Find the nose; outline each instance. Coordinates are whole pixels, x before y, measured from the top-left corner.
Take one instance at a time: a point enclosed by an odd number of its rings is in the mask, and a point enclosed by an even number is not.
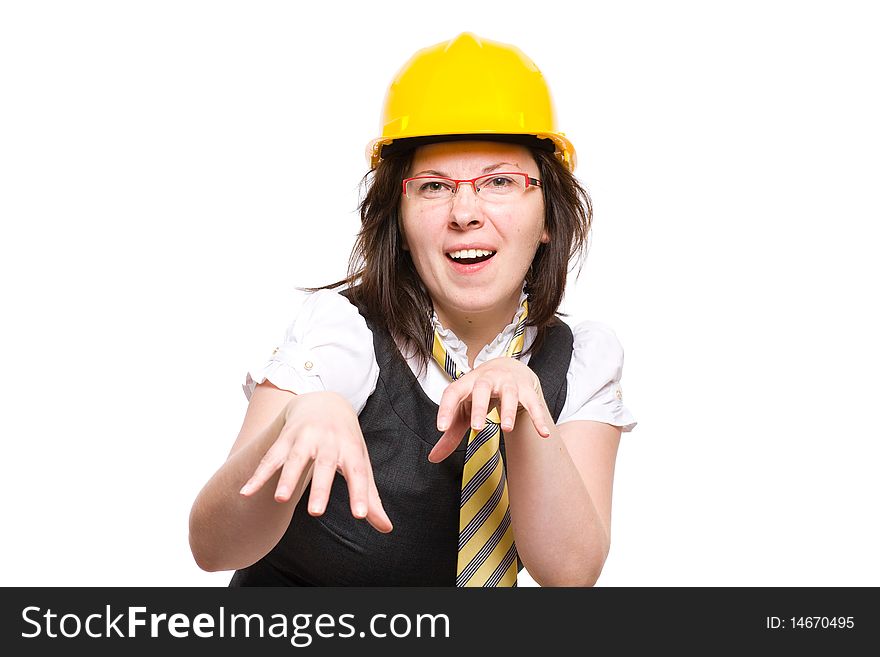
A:
[[[482,225],[483,220],[475,188],[472,183],[459,183],[456,192],[453,196],[450,211],[450,222],[458,224],[461,228],[465,228],[473,224],[477,226]]]

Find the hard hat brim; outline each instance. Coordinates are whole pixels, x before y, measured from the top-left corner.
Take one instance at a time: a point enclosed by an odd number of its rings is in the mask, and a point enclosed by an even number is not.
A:
[[[428,144],[453,141],[493,141],[518,144],[552,153],[572,172],[576,166],[575,151],[570,141],[562,133],[544,134],[508,134],[486,133],[469,133],[465,134],[452,134],[430,135],[392,139],[384,136],[373,140],[368,144],[366,153],[370,166],[374,169],[381,159],[397,153],[417,148]]]
[[[396,153],[420,147],[428,144],[455,141],[490,141],[517,144],[553,153],[556,149],[555,144],[550,140],[532,135],[512,134],[453,134],[451,135],[437,135],[397,139],[381,146],[380,157],[384,158]]]

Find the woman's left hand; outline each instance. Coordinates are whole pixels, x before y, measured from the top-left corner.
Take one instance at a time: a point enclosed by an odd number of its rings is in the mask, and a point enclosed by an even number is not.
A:
[[[437,427],[443,434],[429,455],[429,461],[436,463],[448,457],[463,439],[466,430],[469,426],[478,431],[484,427],[489,413],[497,407],[503,431],[511,431],[523,411],[527,412],[538,433],[544,437],[549,437],[553,421],[545,402],[538,377],[530,368],[517,359],[509,357],[499,357],[485,362],[449,385],[443,393],[438,412]]]

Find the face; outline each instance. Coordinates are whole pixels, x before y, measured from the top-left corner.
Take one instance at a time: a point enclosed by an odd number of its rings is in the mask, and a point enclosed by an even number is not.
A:
[[[526,274],[540,244],[550,242],[544,227],[544,203],[540,187],[530,186],[513,200],[503,196],[477,195],[470,184],[461,184],[450,200],[442,201],[403,197],[401,208],[405,249],[409,251],[417,271],[428,291],[441,320],[457,315],[476,316],[501,308],[515,310]],[[428,175],[460,179],[470,179],[494,172],[521,172],[540,179],[538,167],[527,148],[518,145],[492,142],[462,141],[426,145],[416,150],[408,177]],[[494,252],[489,258],[477,263],[461,262],[460,250],[478,249]]]

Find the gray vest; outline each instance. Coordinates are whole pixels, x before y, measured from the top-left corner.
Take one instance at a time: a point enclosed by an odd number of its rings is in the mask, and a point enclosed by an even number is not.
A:
[[[437,465],[428,461],[427,456],[442,434],[436,428],[437,405],[425,393],[388,332],[371,321],[364,308],[359,309],[373,335],[375,354],[380,370],[376,387],[358,418],[368,448],[377,489],[394,528],[388,535],[378,532],[366,521],[352,517],[346,481],[338,472],[335,477],[325,513],[317,518],[307,514],[310,486],[303,493],[285,535],[267,555],[249,567],[236,571],[229,586],[455,586],[456,579],[461,483],[466,445],[464,439],[454,453]],[[562,321],[549,329],[541,349],[531,355],[528,366],[538,375],[553,421],[558,420],[566,398],[566,378],[574,343],[570,327]],[[505,452],[502,432],[500,451]]]

